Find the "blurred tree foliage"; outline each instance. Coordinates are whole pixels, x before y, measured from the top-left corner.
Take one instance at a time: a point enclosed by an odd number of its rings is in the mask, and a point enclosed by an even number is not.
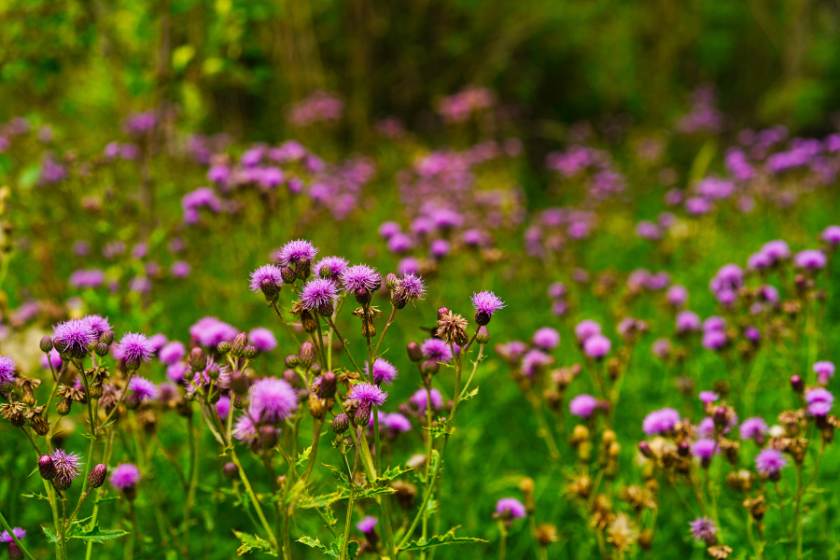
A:
[[[0,0],[0,81],[3,118],[36,113],[53,122],[72,121],[88,128],[113,127],[130,110],[144,110],[166,99],[177,102],[188,125],[209,131],[227,130],[237,136],[269,140],[285,134],[287,106],[321,89],[342,93],[347,109],[346,141],[364,140],[371,120],[396,114],[417,130],[428,126],[436,99],[469,84],[490,87],[526,121],[590,119],[602,114],[627,112],[655,125],[671,124],[693,88],[710,81],[718,86],[723,110],[734,118],[733,125],[782,122],[796,129],[824,129],[840,89],[840,3],[826,0],[643,0],[414,0],[410,2],[375,0]]]

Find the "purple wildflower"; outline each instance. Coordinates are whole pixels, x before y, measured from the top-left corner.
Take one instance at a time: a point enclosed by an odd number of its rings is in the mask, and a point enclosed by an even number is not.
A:
[[[547,351],[556,348],[560,343],[560,334],[555,329],[548,327],[544,327],[537,330],[532,337],[532,341],[535,346]]]
[[[293,265],[305,260],[313,261],[318,251],[309,241],[300,239],[289,242],[277,253],[277,257],[279,264],[286,266]]]
[[[682,334],[699,330],[700,326],[700,320],[697,314],[691,311],[681,311],[676,318],[676,330],[678,334]]]
[[[706,349],[718,351],[728,343],[728,339],[725,333],[721,331],[708,331],[703,334],[702,344]]]
[[[378,232],[380,236],[387,240],[401,231],[401,228],[399,224],[395,222],[389,221],[390,222],[385,222],[380,225]]]
[[[526,375],[533,376],[546,367],[552,364],[555,361],[553,357],[537,349],[534,349],[527,352],[523,357],[521,367],[522,372]]]
[[[591,320],[583,320],[575,326],[575,334],[580,344],[582,344],[588,339],[593,336],[601,334],[601,327],[599,323]]]
[[[716,541],[715,533],[719,530],[710,518],[700,517],[689,523],[693,538],[697,541],[702,541],[708,543],[712,543]]]
[[[670,353],[672,349],[672,345],[670,340],[666,338],[661,338],[654,341],[651,349],[652,353],[658,358],[663,359],[667,357]]]
[[[165,364],[171,365],[182,359],[186,354],[186,350],[184,344],[178,341],[172,341],[161,348],[158,355],[160,361]]]
[[[596,334],[586,339],[583,344],[584,353],[590,358],[599,359],[603,358],[611,350],[611,340],[600,334]]]
[[[829,244],[833,248],[837,247],[840,243],[840,226],[833,225],[827,227],[823,232],[821,236],[823,240]]]
[[[196,338],[202,346],[209,347],[214,347],[223,341],[231,342],[239,331],[232,326],[219,320],[217,317],[204,317],[189,328],[190,335]]]
[[[421,346],[422,353],[425,358],[437,362],[449,362],[452,358],[452,352],[449,346],[441,339],[432,338],[424,341]]]
[[[398,370],[389,362],[381,358],[377,358],[374,362],[373,369],[373,380],[376,385],[381,385],[382,383],[391,384],[398,374]],[[366,361],[365,366],[366,373],[370,373],[368,368],[368,364]]]
[[[4,356],[0,356],[0,391],[7,388],[15,382],[16,376],[16,363],[13,359]]]
[[[158,392],[156,385],[152,382],[142,377],[135,376],[131,380],[128,387],[137,397],[140,402],[151,399],[157,398]]]
[[[824,416],[831,410],[834,398],[832,394],[827,390],[823,388],[815,388],[806,393],[805,398],[808,405],[808,409],[811,414],[815,416]]]
[[[486,291],[474,294],[472,298],[472,304],[476,312],[483,313],[491,317],[497,311],[505,307],[504,302],[492,292]]]
[[[369,292],[375,291],[381,284],[381,276],[375,269],[366,265],[360,264],[348,268],[342,275],[341,280],[344,287],[349,293],[354,293],[358,290],[365,290]]]
[[[593,396],[586,394],[581,394],[572,399],[569,405],[570,414],[584,418],[590,418],[598,405],[598,401]]]
[[[268,377],[256,381],[251,388],[251,400],[250,411],[252,416],[262,422],[277,423],[291,416],[298,407],[298,401],[296,393],[290,384],[284,380]]]
[[[226,396],[220,397],[215,406],[220,419],[224,422],[227,418],[229,413],[230,413],[231,403],[230,397]]]
[[[236,423],[233,430],[233,436],[244,443],[253,443],[257,441],[259,434],[255,424],[247,414],[240,417]]]
[[[496,505],[496,511],[497,515],[507,518],[523,518],[527,515],[527,511],[525,507],[521,502],[514,498],[503,498],[498,501]]]
[[[699,394],[699,398],[703,403],[707,404],[715,402],[719,399],[719,395],[712,391],[704,391]]]
[[[331,256],[329,257],[325,257],[312,267],[314,273],[324,278],[325,271],[324,273],[325,266],[328,273],[328,277],[335,280],[341,277],[347,269],[349,264],[347,260],[341,257],[335,256]]]
[[[185,375],[189,370],[188,366],[182,362],[177,362],[172,364],[167,367],[166,376],[171,380],[175,382],[181,382],[184,378]]]
[[[358,523],[356,527],[359,531],[365,534],[373,533],[378,522],[377,518],[371,516],[367,516]]]
[[[680,416],[678,411],[672,408],[666,408],[649,413],[643,421],[643,430],[646,434],[650,435],[667,433],[672,430],[680,420]]]
[[[303,306],[307,309],[316,311],[324,307],[331,307],[336,296],[336,290],[335,285],[331,280],[320,278],[316,278],[305,284],[300,295]]]
[[[8,531],[4,531],[0,536],[0,543],[13,543],[14,540]],[[12,529],[14,536],[19,540],[23,539],[26,534],[26,530],[18,527]]]
[[[781,452],[775,449],[769,448],[763,450],[756,456],[755,461],[756,469],[761,475],[773,478],[779,475],[782,468],[786,466],[788,462],[783,456]]]
[[[88,346],[98,339],[98,333],[96,333],[85,319],[71,319],[56,326],[54,330],[53,340],[64,347],[62,353],[67,353],[74,357],[80,358],[85,356],[88,351]]]
[[[361,405],[374,406],[382,406],[387,398],[388,394],[375,385],[364,383],[361,383],[354,385],[348,396],[349,400],[359,401]]]
[[[718,450],[717,442],[713,439],[709,438],[702,438],[694,442],[691,447],[691,453],[696,457],[700,458],[703,463],[707,464]]]
[[[120,491],[124,491],[134,488],[139,481],[141,477],[139,470],[135,465],[129,463],[125,463],[117,466],[111,473],[110,477],[110,482],[113,487]]]
[[[674,285],[669,288],[666,294],[667,301],[674,307],[680,307],[684,305],[688,298],[688,291],[683,285]]]
[[[398,294],[408,302],[414,303],[415,302],[423,299],[426,293],[426,289],[422,278],[412,273],[406,273],[398,282],[396,290]]]
[[[827,260],[825,254],[821,251],[817,250],[803,250],[794,256],[794,262],[796,267],[810,271],[815,271],[825,267]]]
[[[261,291],[264,283],[276,289],[282,288],[283,281],[280,269],[274,265],[269,264],[261,267],[252,272],[249,286],[251,291],[255,293]]]
[[[255,328],[248,333],[248,339],[253,346],[257,348],[258,351],[263,352],[267,352],[272,350],[277,347],[278,343],[274,335],[270,330],[263,328]]]
[[[427,393],[427,389],[419,389],[410,397],[409,402],[415,405],[420,412],[425,412],[429,395]],[[431,389],[431,394],[432,410],[439,410],[443,408],[443,401],[441,393],[436,389]]]
[[[753,417],[745,420],[740,426],[740,438],[743,440],[753,440],[760,443],[768,432],[768,427],[765,421],[759,417]]]
[[[386,415],[384,422],[384,426],[393,432],[406,432],[411,430],[412,426],[410,420],[405,416],[399,413],[391,413]]]
[[[120,354],[125,362],[129,364],[138,364],[143,361],[150,361],[153,351],[152,347],[145,335],[137,333],[127,333],[122,338],[119,343]]]
[[[813,371],[818,374],[818,379],[819,383],[824,385],[827,384],[830,378],[833,377],[835,370],[835,365],[831,362],[825,361],[816,362],[813,366]]]
[[[183,278],[189,276],[191,269],[190,265],[184,261],[176,261],[171,265],[170,270],[173,277],[178,278]]]
[[[54,369],[60,368],[63,363],[59,354],[54,348],[47,354],[42,354],[40,362],[42,367],[45,369],[49,369],[51,364]]]
[[[69,487],[70,483],[80,474],[83,463],[80,462],[80,456],[75,453],[67,453],[62,449],[56,449],[51,456],[56,469],[56,480],[60,482],[62,486]]]

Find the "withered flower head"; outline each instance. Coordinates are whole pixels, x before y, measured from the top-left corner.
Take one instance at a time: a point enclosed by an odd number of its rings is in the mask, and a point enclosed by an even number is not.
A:
[[[468,338],[466,330],[469,323],[460,314],[455,314],[450,311],[443,315],[437,322],[438,326],[437,333],[442,339],[451,344],[453,343],[462,346],[468,342]]]
[[[638,537],[638,532],[633,526],[627,513],[621,512],[614,519],[607,529],[607,541],[611,543],[616,550],[625,551],[629,551],[632,545]]]
[[[733,549],[730,547],[723,545],[716,545],[708,548],[707,551],[710,556],[716,560],[725,560],[732,553]]]

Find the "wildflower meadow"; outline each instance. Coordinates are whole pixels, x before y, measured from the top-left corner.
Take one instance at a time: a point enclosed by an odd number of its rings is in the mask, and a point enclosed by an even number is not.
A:
[[[688,5],[577,1],[504,3],[439,0],[402,5],[377,1],[160,0],[82,1],[13,0],[0,6],[0,222],[0,555],[15,560],[313,558],[412,560],[491,558],[514,560],[585,559],[803,560],[840,558],[835,364],[840,360],[840,89],[840,13],[829,3],[706,0]]]

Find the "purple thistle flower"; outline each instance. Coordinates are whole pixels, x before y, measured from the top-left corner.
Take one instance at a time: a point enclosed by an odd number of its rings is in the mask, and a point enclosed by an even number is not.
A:
[[[412,273],[408,273],[398,280],[396,291],[401,296],[408,302],[414,303],[415,302],[423,299],[427,291],[422,278]]]
[[[710,438],[702,438],[694,442],[691,447],[691,454],[701,459],[701,461],[707,464],[718,450],[718,446],[716,441]]]
[[[821,238],[826,242],[833,247],[837,247],[840,243],[840,226],[833,225],[828,227],[822,232]]]
[[[765,436],[768,432],[768,427],[765,421],[759,417],[753,417],[745,420],[740,426],[740,438],[743,440],[753,440],[759,443]]]
[[[64,352],[78,358],[84,357],[88,351],[88,346],[98,339],[98,333],[94,331],[85,319],[71,319],[56,326],[54,330],[53,340],[61,344],[65,347]]]
[[[365,290],[369,292],[375,291],[381,284],[381,276],[376,269],[363,264],[348,267],[341,277],[342,284],[347,292],[354,293],[358,290]]]
[[[707,349],[717,351],[724,347],[727,343],[728,339],[725,333],[721,331],[708,331],[703,334],[702,345]]]
[[[318,251],[311,242],[300,239],[286,243],[277,254],[277,258],[280,265],[287,266],[296,264],[301,261],[306,260],[313,261]]]
[[[60,368],[63,363],[58,352],[54,348],[47,354],[42,354],[40,361],[41,367],[45,369],[49,369],[51,364],[56,369]]]
[[[231,410],[231,402],[230,397],[226,396],[220,397],[215,406],[220,419],[225,422]]]
[[[0,356],[0,391],[7,388],[15,382],[16,376],[16,363],[13,359],[4,356]]]
[[[80,462],[80,456],[75,453],[67,453],[62,449],[55,449],[51,457],[55,466],[56,472],[56,479],[63,483],[68,488],[70,484],[80,473],[83,463]]]
[[[523,518],[527,515],[527,511],[524,505],[518,500],[514,498],[503,498],[498,501],[496,505],[496,512],[498,516],[509,518]]]
[[[420,265],[419,261],[413,257],[408,257],[403,259],[398,263],[397,270],[399,274],[419,274]]]
[[[534,345],[544,350],[548,351],[559,346],[560,342],[560,334],[555,329],[548,327],[544,327],[537,330],[532,337],[532,341]]]
[[[305,284],[300,295],[303,306],[307,309],[316,311],[322,307],[332,305],[335,298],[337,297],[335,284],[331,280],[320,278],[316,278]]]
[[[791,252],[787,243],[783,240],[774,240],[764,244],[761,249],[761,252],[767,255],[773,262],[790,258]]]
[[[584,418],[590,418],[598,405],[598,401],[593,396],[586,394],[581,394],[572,399],[569,405],[570,414]]]
[[[113,469],[109,478],[112,486],[118,490],[123,492],[136,486],[141,477],[139,470],[135,465],[129,463],[125,463],[119,465]]]
[[[262,290],[263,283],[265,282],[274,287],[279,289],[283,285],[283,281],[280,268],[274,265],[268,264],[257,269],[251,273],[249,287],[250,291],[256,293]]]
[[[702,402],[707,404],[712,403],[716,401],[720,398],[718,394],[712,391],[704,391],[699,394],[699,398]]]
[[[373,369],[373,380],[376,385],[381,385],[382,383],[391,384],[398,374],[397,368],[387,361],[381,358],[377,358],[374,362]],[[365,369],[366,373],[370,374],[369,369],[369,364],[365,361]]]
[[[643,421],[643,430],[647,435],[662,434],[671,431],[680,420],[680,415],[678,411],[672,408],[665,408],[649,413]]]
[[[237,329],[230,325],[221,321],[215,317],[204,317],[191,326],[189,330],[190,335],[197,339],[202,346],[209,347],[214,347],[223,341],[231,342],[239,332]]]
[[[483,313],[491,317],[497,311],[505,307],[504,302],[492,292],[488,291],[482,291],[484,292],[475,293],[472,297],[472,304],[476,312]]]
[[[255,328],[248,333],[248,339],[253,346],[257,348],[258,351],[263,352],[267,352],[272,350],[278,346],[277,340],[274,335],[270,330],[263,328]]]
[[[329,277],[333,279],[337,279],[341,277],[347,269],[349,264],[347,260],[341,257],[335,256],[330,256],[322,259],[316,264],[312,268],[315,274],[323,276],[321,271],[325,266],[329,271]]]
[[[157,398],[158,392],[156,385],[152,382],[142,377],[135,376],[130,380],[128,388],[136,394],[140,402],[151,399]]]
[[[756,456],[755,461],[756,468],[759,474],[769,477],[775,477],[780,474],[781,469],[785,467],[788,463],[787,459],[783,457],[782,453],[775,449],[769,448],[763,450]]]
[[[661,359],[667,357],[670,353],[672,349],[672,345],[670,340],[666,338],[660,338],[655,341],[652,346],[652,353],[656,356]]]
[[[148,343],[151,348],[152,353],[157,353],[168,341],[167,337],[161,333],[157,333],[148,338]]]
[[[387,245],[390,252],[397,253],[403,253],[409,250],[413,244],[411,237],[403,233],[399,232],[389,238]]]
[[[410,420],[405,416],[399,413],[391,413],[386,415],[383,425],[393,432],[406,432],[411,430],[412,426]]]
[[[184,344],[178,341],[172,341],[161,348],[158,356],[160,361],[164,364],[170,365],[174,364],[183,358],[186,354],[186,350]]]
[[[259,433],[256,426],[251,418],[246,414],[241,416],[234,426],[233,432],[233,436],[240,441],[244,443],[255,443],[259,437]]]
[[[835,365],[831,362],[825,361],[816,362],[813,366],[813,371],[818,374],[818,379],[819,383],[824,385],[827,384],[830,378],[833,377],[835,370]]]
[[[181,382],[184,378],[185,374],[190,371],[187,365],[182,362],[177,362],[172,364],[167,367],[166,376],[171,380],[175,382]]]
[[[23,539],[26,534],[26,530],[19,527],[14,527],[12,531],[15,537],[19,540]],[[14,540],[8,531],[4,531],[0,536],[0,543],[13,543]]]
[[[150,361],[153,351],[152,347],[145,335],[137,333],[126,333],[119,342],[119,350],[123,360],[129,364],[138,364],[143,361],[147,362]]]
[[[675,307],[680,307],[685,304],[688,298],[688,291],[683,285],[673,285],[668,289],[666,296],[668,303]]]
[[[381,224],[378,231],[379,235],[386,240],[401,232],[401,228],[399,224],[393,221],[389,221]]]
[[[601,334],[601,327],[599,323],[591,320],[583,320],[575,326],[575,334],[579,343],[583,344],[588,339],[593,336]]]
[[[251,387],[251,397],[250,412],[252,417],[262,422],[276,423],[288,418],[294,413],[298,406],[297,394],[291,385],[284,380],[268,377],[257,380]]]
[[[388,394],[375,385],[364,383],[360,383],[353,386],[348,396],[349,400],[359,401],[361,405],[374,406],[382,406],[387,398]]]
[[[693,538],[697,541],[714,542],[716,538],[715,533],[719,530],[711,519],[703,517],[700,517],[689,523]]]
[[[678,334],[682,334],[699,330],[701,325],[699,317],[697,314],[691,311],[681,311],[676,318],[676,329]]]
[[[184,261],[176,261],[171,265],[170,271],[173,277],[178,278],[183,278],[189,276],[191,269],[190,265]]]
[[[586,339],[583,344],[584,353],[590,358],[599,359],[603,358],[611,350],[611,340],[600,334],[596,334]]]
[[[87,315],[82,320],[86,322],[89,327],[95,334],[98,337],[102,336],[104,333],[111,332],[112,328],[107,318],[105,318],[99,315]]]
[[[817,250],[803,250],[794,256],[794,262],[797,268],[813,271],[819,270],[825,266],[827,261],[825,254],[821,251]]]
[[[726,329],[727,324],[725,320],[721,317],[717,316],[712,316],[703,321],[702,328],[704,332],[722,331]]]
[[[358,523],[357,523],[356,527],[361,533],[368,534],[373,532],[379,520],[375,517],[367,516]]]
[[[419,389],[410,397],[409,402],[415,405],[420,412],[425,412],[429,395],[427,393],[427,389]],[[431,394],[432,410],[439,410],[443,408],[443,401],[441,393],[436,389],[431,389]]]
[[[422,343],[421,348],[422,353],[425,358],[437,362],[449,362],[452,358],[452,352],[448,344],[441,339],[431,338],[433,339],[427,339]]]
[[[521,369],[524,374],[529,376],[533,376],[541,370],[554,362],[554,358],[551,356],[539,350],[534,349],[527,352],[523,357],[521,365]]]
[[[808,405],[808,409],[811,414],[815,416],[824,416],[831,410],[834,398],[832,394],[827,390],[823,388],[815,388],[806,393],[805,398]]]

